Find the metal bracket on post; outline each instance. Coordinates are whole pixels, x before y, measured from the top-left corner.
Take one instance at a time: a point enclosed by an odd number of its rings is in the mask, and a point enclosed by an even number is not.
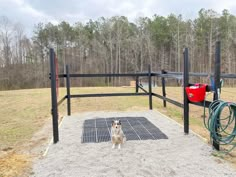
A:
[[[184,95],[184,133],[187,134],[189,133],[189,102],[185,88],[189,86],[189,65],[188,52],[188,48],[185,48],[183,55],[184,53],[184,73],[183,77],[184,81],[183,91]]]

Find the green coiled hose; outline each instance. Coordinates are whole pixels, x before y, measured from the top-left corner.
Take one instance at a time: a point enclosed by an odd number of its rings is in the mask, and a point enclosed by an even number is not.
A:
[[[221,145],[233,145],[231,146],[233,147],[226,151],[224,151],[228,153],[236,147],[236,143],[234,139],[236,135],[236,104],[231,102],[226,102],[221,100],[217,100],[212,102],[209,106],[209,118],[207,119],[205,115],[205,105],[204,108],[204,123],[205,127],[209,130],[211,139],[215,140],[215,141]],[[229,115],[225,117],[223,116],[222,112],[224,109],[228,109]]]

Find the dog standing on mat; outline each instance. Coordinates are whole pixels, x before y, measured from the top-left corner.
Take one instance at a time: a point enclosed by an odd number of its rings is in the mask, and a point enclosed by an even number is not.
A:
[[[118,144],[118,149],[122,148],[121,147],[121,143],[122,145],[125,141],[125,139],[126,139],[124,134],[122,130],[121,121],[119,120],[115,120],[113,121],[112,122],[111,133],[112,149],[114,149],[116,144]]]

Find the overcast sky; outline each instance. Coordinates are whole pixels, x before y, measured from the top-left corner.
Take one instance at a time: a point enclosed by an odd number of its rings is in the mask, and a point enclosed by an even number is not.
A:
[[[228,9],[232,14],[236,15],[236,0],[0,0],[0,16],[7,16],[13,23],[20,22],[25,27],[25,31],[29,34],[33,30],[34,24],[41,22],[45,23],[50,22],[56,24],[64,20],[69,22],[73,24],[78,21],[86,22],[90,19],[96,20],[100,17],[109,17],[117,15],[122,15],[128,17],[129,20],[134,21],[138,17],[142,16],[146,16],[151,18],[154,14],[166,16],[171,13],[177,14],[182,14],[184,18],[193,18],[197,16],[198,11],[202,8],[208,9],[212,9],[220,13],[221,13],[223,9]]]

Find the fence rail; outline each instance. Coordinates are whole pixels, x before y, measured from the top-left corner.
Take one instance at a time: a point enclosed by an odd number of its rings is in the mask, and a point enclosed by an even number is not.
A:
[[[73,98],[78,98],[93,97],[104,97],[119,96],[141,96],[148,95],[148,93],[106,93],[102,94],[84,94],[70,95],[72,99]]]
[[[148,76],[149,73],[125,73],[115,74],[106,73],[102,74],[70,74],[70,77],[83,77],[81,78],[86,77],[134,77],[138,76],[139,77],[143,77]],[[59,78],[63,78],[66,77],[66,74],[59,74],[59,76],[58,74]]]

